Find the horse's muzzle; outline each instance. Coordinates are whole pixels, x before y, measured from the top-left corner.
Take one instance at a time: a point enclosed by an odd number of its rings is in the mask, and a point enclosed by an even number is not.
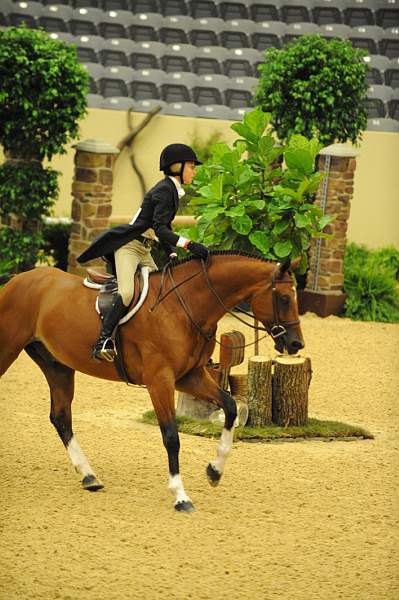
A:
[[[292,340],[288,332],[275,339],[275,348],[279,353],[283,353],[286,349],[289,355],[293,355],[297,353],[304,348],[304,342],[295,336]]]

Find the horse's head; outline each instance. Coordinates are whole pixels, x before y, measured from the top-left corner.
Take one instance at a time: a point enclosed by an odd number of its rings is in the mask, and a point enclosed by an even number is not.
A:
[[[275,347],[278,352],[282,352],[286,349],[289,354],[295,354],[305,346],[300,326],[298,311],[296,288],[290,272],[290,268],[295,269],[301,259],[296,259],[293,263],[288,259],[282,263],[278,263],[274,269],[270,283],[265,284],[253,294],[251,301],[252,310],[255,317],[261,321],[275,342]]]

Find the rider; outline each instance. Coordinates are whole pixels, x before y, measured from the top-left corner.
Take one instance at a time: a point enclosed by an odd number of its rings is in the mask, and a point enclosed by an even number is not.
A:
[[[99,236],[77,259],[80,264],[103,255],[111,262],[115,261],[115,267],[118,284],[118,293],[103,320],[99,339],[93,347],[92,354],[94,359],[113,361],[116,355],[116,350],[111,336],[119,321],[126,312],[134,294],[134,275],[138,266],[146,266],[155,271],[157,267],[151,255],[151,247],[158,240],[166,254],[172,259],[177,257],[174,247],[183,247],[199,257],[205,259],[209,250],[201,244],[187,239],[172,232],[171,223],[177,212],[180,198],[185,194],[182,184],[191,184],[195,174],[195,166],[201,164],[192,148],[184,144],[174,143],[165,147],[160,156],[160,169],[166,176],[146,193],[141,206],[128,225],[121,225],[108,230]]]

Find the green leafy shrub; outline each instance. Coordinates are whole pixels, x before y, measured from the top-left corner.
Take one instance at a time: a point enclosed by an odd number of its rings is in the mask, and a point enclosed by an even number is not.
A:
[[[10,27],[0,31],[0,141],[7,153],[22,158],[51,159],[54,154],[65,152],[64,145],[78,134],[78,120],[84,116],[86,109],[86,94],[88,90],[88,73],[77,60],[75,47],[50,38],[46,32],[31,29]]]
[[[201,162],[205,162],[209,159],[212,146],[216,143],[222,141],[223,136],[221,131],[216,130],[206,138],[199,137],[198,134],[194,134],[190,142],[190,145],[193,149]],[[195,193],[194,189],[190,186],[186,190],[186,194],[179,201],[178,215],[191,215],[191,210],[189,207],[191,200]]]
[[[42,31],[11,27],[0,31],[0,143],[4,148],[7,161],[0,168],[0,217],[3,226],[0,230],[0,242],[6,263],[15,272],[31,268],[42,257],[44,240],[41,229],[43,216],[49,215],[58,193],[57,172],[50,168],[43,168],[41,161],[45,158],[50,159],[57,153],[65,152],[64,145],[78,134],[78,119],[84,116],[86,109],[86,93],[88,89],[88,74],[77,60],[75,48],[59,41],[52,40],[46,32]]]
[[[196,216],[200,217],[195,227],[186,230],[187,236],[215,249],[236,249],[259,254],[267,258],[278,260],[287,257],[302,257],[302,271],[306,268],[306,252],[312,236],[326,236],[321,231],[334,217],[322,215],[322,211],[312,203],[313,196],[319,186],[322,175],[315,170],[315,159],[321,147],[317,139],[308,140],[300,135],[293,136],[286,147],[281,147],[275,142],[268,126],[270,117],[259,108],[245,114],[242,123],[235,123],[230,127],[241,136],[231,148],[223,142],[212,146],[210,159],[198,169],[193,185],[196,195],[189,204]]]
[[[350,140],[355,144],[361,137],[361,133],[367,126],[367,118],[365,108],[367,85],[365,77],[367,68],[362,58],[366,52],[353,48],[350,42],[335,39],[327,40],[318,35],[301,36],[282,49],[269,49],[265,54],[265,62],[259,67],[260,73],[259,85],[254,100],[264,110],[271,113],[271,122],[280,140],[285,141],[295,134],[301,134],[309,138],[316,136],[323,145]]]
[[[1,194],[0,215],[3,219],[12,213],[25,221],[27,226],[37,219],[49,214],[52,207],[58,195],[58,177],[59,173],[50,167],[44,168],[40,162],[10,161],[0,165],[0,188]]]
[[[0,244],[8,265],[12,265],[12,272],[30,269],[36,262],[43,244],[43,237],[41,231],[41,223],[42,215],[48,215],[53,204],[58,194],[58,172],[49,167],[45,169],[40,162],[14,161],[16,162],[7,162],[0,166],[0,191],[1,195],[0,216],[4,223],[0,231]],[[14,227],[6,222],[12,217],[18,222],[18,227]]]
[[[345,306],[345,315],[355,320],[390,322],[399,322],[399,290],[397,280],[399,265],[399,251],[392,247],[373,251],[361,246],[352,243],[347,245],[344,263],[344,290],[347,295]]]
[[[68,246],[72,225],[72,221],[66,218],[64,219],[45,219],[42,227],[43,241],[43,248],[46,255],[51,257],[54,263],[54,266],[63,270],[66,271],[68,266]]]

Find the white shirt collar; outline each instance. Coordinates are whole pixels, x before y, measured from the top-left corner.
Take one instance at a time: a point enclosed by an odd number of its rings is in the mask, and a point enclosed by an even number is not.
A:
[[[168,177],[172,180],[176,187],[179,199],[185,195],[185,191],[179,181],[175,178],[171,176]]]

